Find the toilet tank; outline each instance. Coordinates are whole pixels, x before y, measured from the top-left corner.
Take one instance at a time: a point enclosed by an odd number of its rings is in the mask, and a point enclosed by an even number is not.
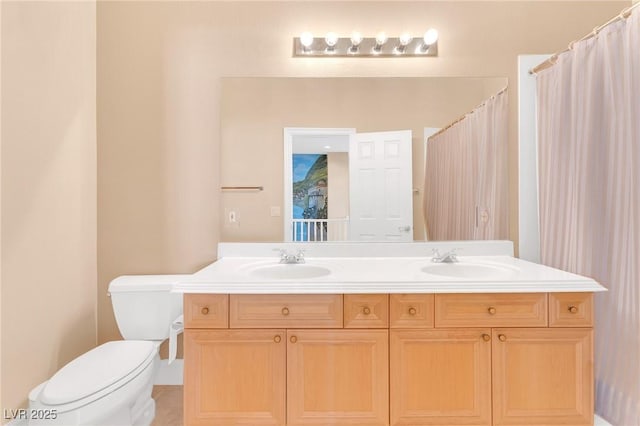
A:
[[[171,293],[174,283],[189,276],[187,275],[133,275],[131,276],[121,276],[111,281],[108,289],[111,299],[117,324],[121,334],[126,340],[164,340],[168,338],[171,324],[183,311],[182,293]]]

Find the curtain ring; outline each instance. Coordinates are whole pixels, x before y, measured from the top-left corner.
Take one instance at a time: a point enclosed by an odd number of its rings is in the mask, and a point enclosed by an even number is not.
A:
[[[622,19],[626,19],[631,15],[633,8],[633,6],[632,6],[625,9],[619,14],[619,18]]]

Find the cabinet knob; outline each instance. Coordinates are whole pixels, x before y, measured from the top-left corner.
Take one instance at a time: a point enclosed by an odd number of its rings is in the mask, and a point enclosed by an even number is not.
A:
[[[411,306],[408,310],[409,315],[413,316],[416,315],[417,311],[416,308],[412,307]]]
[[[489,307],[488,309],[488,313],[491,315],[495,315],[497,311],[495,307]]]
[[[575,306],[569,306],[568,309],[569,312],[573,314],[577,313],[578,312],[578,308]]]
[[[279,335],[274,336],[274,339],[273,339],[275,343],[280,343],[281,341],[281,336]]]
[[[499,333],[498,338],[501,342],[505,342],[507,339],[507,338],[504,334],[500,334]]]
[[[366,307],[363,307],[362,311],[364,315],[369,315],[371,313],[371,309],[369,307],[365,306]]]
[[[201,313],[204,315],[207,315],[209,313],[209,309],[208,307],[204,307],[201,309]]]
[[[283,307],[285,308],[282,308],[282,315],[286,316],[289,315],[290,312],[288,308],[287,307]]]
[[[296,343],[297,341],[297,337],[295,336],[291,336],[290,338],[290,342],[292,343]]]
[[[485,333],[486,334],[482,334],[482,339],[486,342],[490,341],[491,340],[491,336],[490,335]]]

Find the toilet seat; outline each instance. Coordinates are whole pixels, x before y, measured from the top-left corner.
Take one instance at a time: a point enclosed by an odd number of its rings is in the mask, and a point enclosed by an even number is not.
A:
[[[59,370],[49,381],[45,383],[38,397],[39,402],[44,405],[54,407],[60,412],[77,409],[113,392],[120,387],[124,386],[152,364],[157,352],[157,346],[152,341],[125,341],[108,342],[95,348],[72,361]]]

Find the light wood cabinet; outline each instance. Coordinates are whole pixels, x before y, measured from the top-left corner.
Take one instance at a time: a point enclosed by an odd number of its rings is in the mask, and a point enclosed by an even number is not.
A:
[[[502,328],[493,330],[492,348],[493,384],[493,416],[495,425],[591,425],[593,421],[593,367],[592,330],[575,328],[557,329],[517,329]]]
[[[593,327],[593,294],[589,293],[549,293],[549,327]]]
[[[389,392],[388,387],[389,368],[388,357],[388,330],[348,330],[288,330],[287,355],[287,424],[291,426],[306,425],[353,425],[384,426],[388,425]]]
[[[221,330],[217,331],[186,329],[184,339],[185,361],[184,372],[184,415],[185,425],[207,425],[211,426],[244,425],[285,425],[285,402],[286,334],[284,330]]]
[[[228,316],[229,296],[216,294],[186,294],[183,299],[184,324],[186,328],[228,328]]]
[[[314,426],[531,425],[593,425],[593,299],[591,293],[513,294],[215,295],[185,295],[184,424],[220,426],[243,425]]]
[[[389,328],[389,297],[385,294],[346,294],[344,297],[344,328]]]
[[[390,381],[391,425],[491,425],[491,329],[452,329],[450,330],[391,330],[390,335]]]
[[[434,294],[390,294],[390,328],[432,328],[434,325]]]
[[[236,328],[342,328],[343,322],[343,296],[334,294],[304,295],[294,295],[285,294],[281,295],[230,295],[230,327]]]
[[[543,293],[530,293],[526,294],[435,294],[435,327],[441,327],[536,327],[547,326],[547,295]]]

